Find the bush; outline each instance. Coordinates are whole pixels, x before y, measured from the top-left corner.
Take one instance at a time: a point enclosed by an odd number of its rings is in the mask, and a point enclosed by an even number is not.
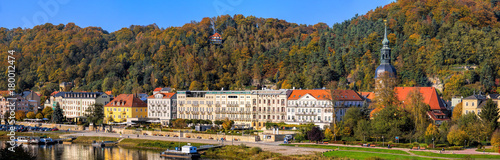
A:
[[[262,150],[260,147],[254,147],[250,149],[250,153],[254,155],[257,154],[258,154],[263,151]]]
[[[463,148],[463,146],[452,146],[447,148],[449,150],[462,150]]]
[[[446,147],[448,145],[444,144],[436,144],[436,147]]]
[[[238,147],[242,149],[246,149],[247,147],[245,144],[241,143]]]

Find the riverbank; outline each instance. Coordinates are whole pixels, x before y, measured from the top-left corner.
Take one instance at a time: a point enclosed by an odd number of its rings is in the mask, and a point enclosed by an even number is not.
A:
[[[61,135],[69,134],[67,132],[55,131],[49,131],[47,132],[15,132],[15,136],[17,137],[22,136],[32,136],[37,137],[46,136],[55,139],[60,138]],[[10,136],[8,136],[6,135],[10,133],[7,131],[0,131],[0,140],[9,140]]]

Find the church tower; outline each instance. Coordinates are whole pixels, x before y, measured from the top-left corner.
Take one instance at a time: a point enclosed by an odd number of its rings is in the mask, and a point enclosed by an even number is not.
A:
[[[377,68],[375,74],[375,79],[377,79],[381,73],[388,72],[391,77],[396,77],[397,73],[396,74],[396,70],[391,64],[391,50],[389,47],[389,41],[387,38],[387,26],[385,22],[385,29],[384,38],[382,42],[383,44],[380,55],[380,64]]]

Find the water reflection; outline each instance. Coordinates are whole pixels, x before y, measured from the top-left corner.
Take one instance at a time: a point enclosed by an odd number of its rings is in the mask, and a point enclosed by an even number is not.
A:
[[[119,147],[112,147],[106,148],[94,147],[90,145],[76,144],[67,145],[63,144],[58,144],[54,145],[23,145],[24,148],[37,155],[37,160],[72,160],[76,159],[83,160],[143,160],[165,160],[159,157],[159,152],[155,151],[147,150],[131,149]],[[7,145],[5,143],[0,141],[1,149]]]

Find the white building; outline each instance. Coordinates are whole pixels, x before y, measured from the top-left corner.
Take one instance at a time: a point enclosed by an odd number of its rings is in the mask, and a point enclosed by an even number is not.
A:
[[[110,96],[109,96],[103,92],[60,92],[50,97],[50,102],[45,102],[51,104],[52,102],[52,106],[55,107],[57,102],[63,111],[63,115],[70,119],[75,119],[80,117],[85,116],[87,108],[95,104],[102,104],[103,106],[110,102]]]
[[[156,118],[160,120],[162,125],[168,125],[172,119],[176,119],[177,117],[177,98],[175,93],[162,93],[158,92],[147,98],[148,112],[148,117],[151,118]]]
[[[331,94],[329,90],[293,90],[288,99],[287,115],[286,119],[286,123],[291,124],[297,124],[314,123],[318,126],[322,128],[328,127],[331,123],[333,119],[332,107]],[[354,91],[350,90],[336,90],[334,94],[337,97],[334,97],[336,101],[335,108],[336,115],[337,121],[342,121],[346,111],[350,107],[361,107],[364,103],[364,99],[358,94]]]
[[[253,120],[252,127],[259,129],[265,126],[265,122],[272,122],[274,123],[285,122],[286,118],[286,112],[287,98],[291,91],[292,90],[252,90],[252,97],[254,97],[252,100],[252,111],[254,112],[253,116]]]

